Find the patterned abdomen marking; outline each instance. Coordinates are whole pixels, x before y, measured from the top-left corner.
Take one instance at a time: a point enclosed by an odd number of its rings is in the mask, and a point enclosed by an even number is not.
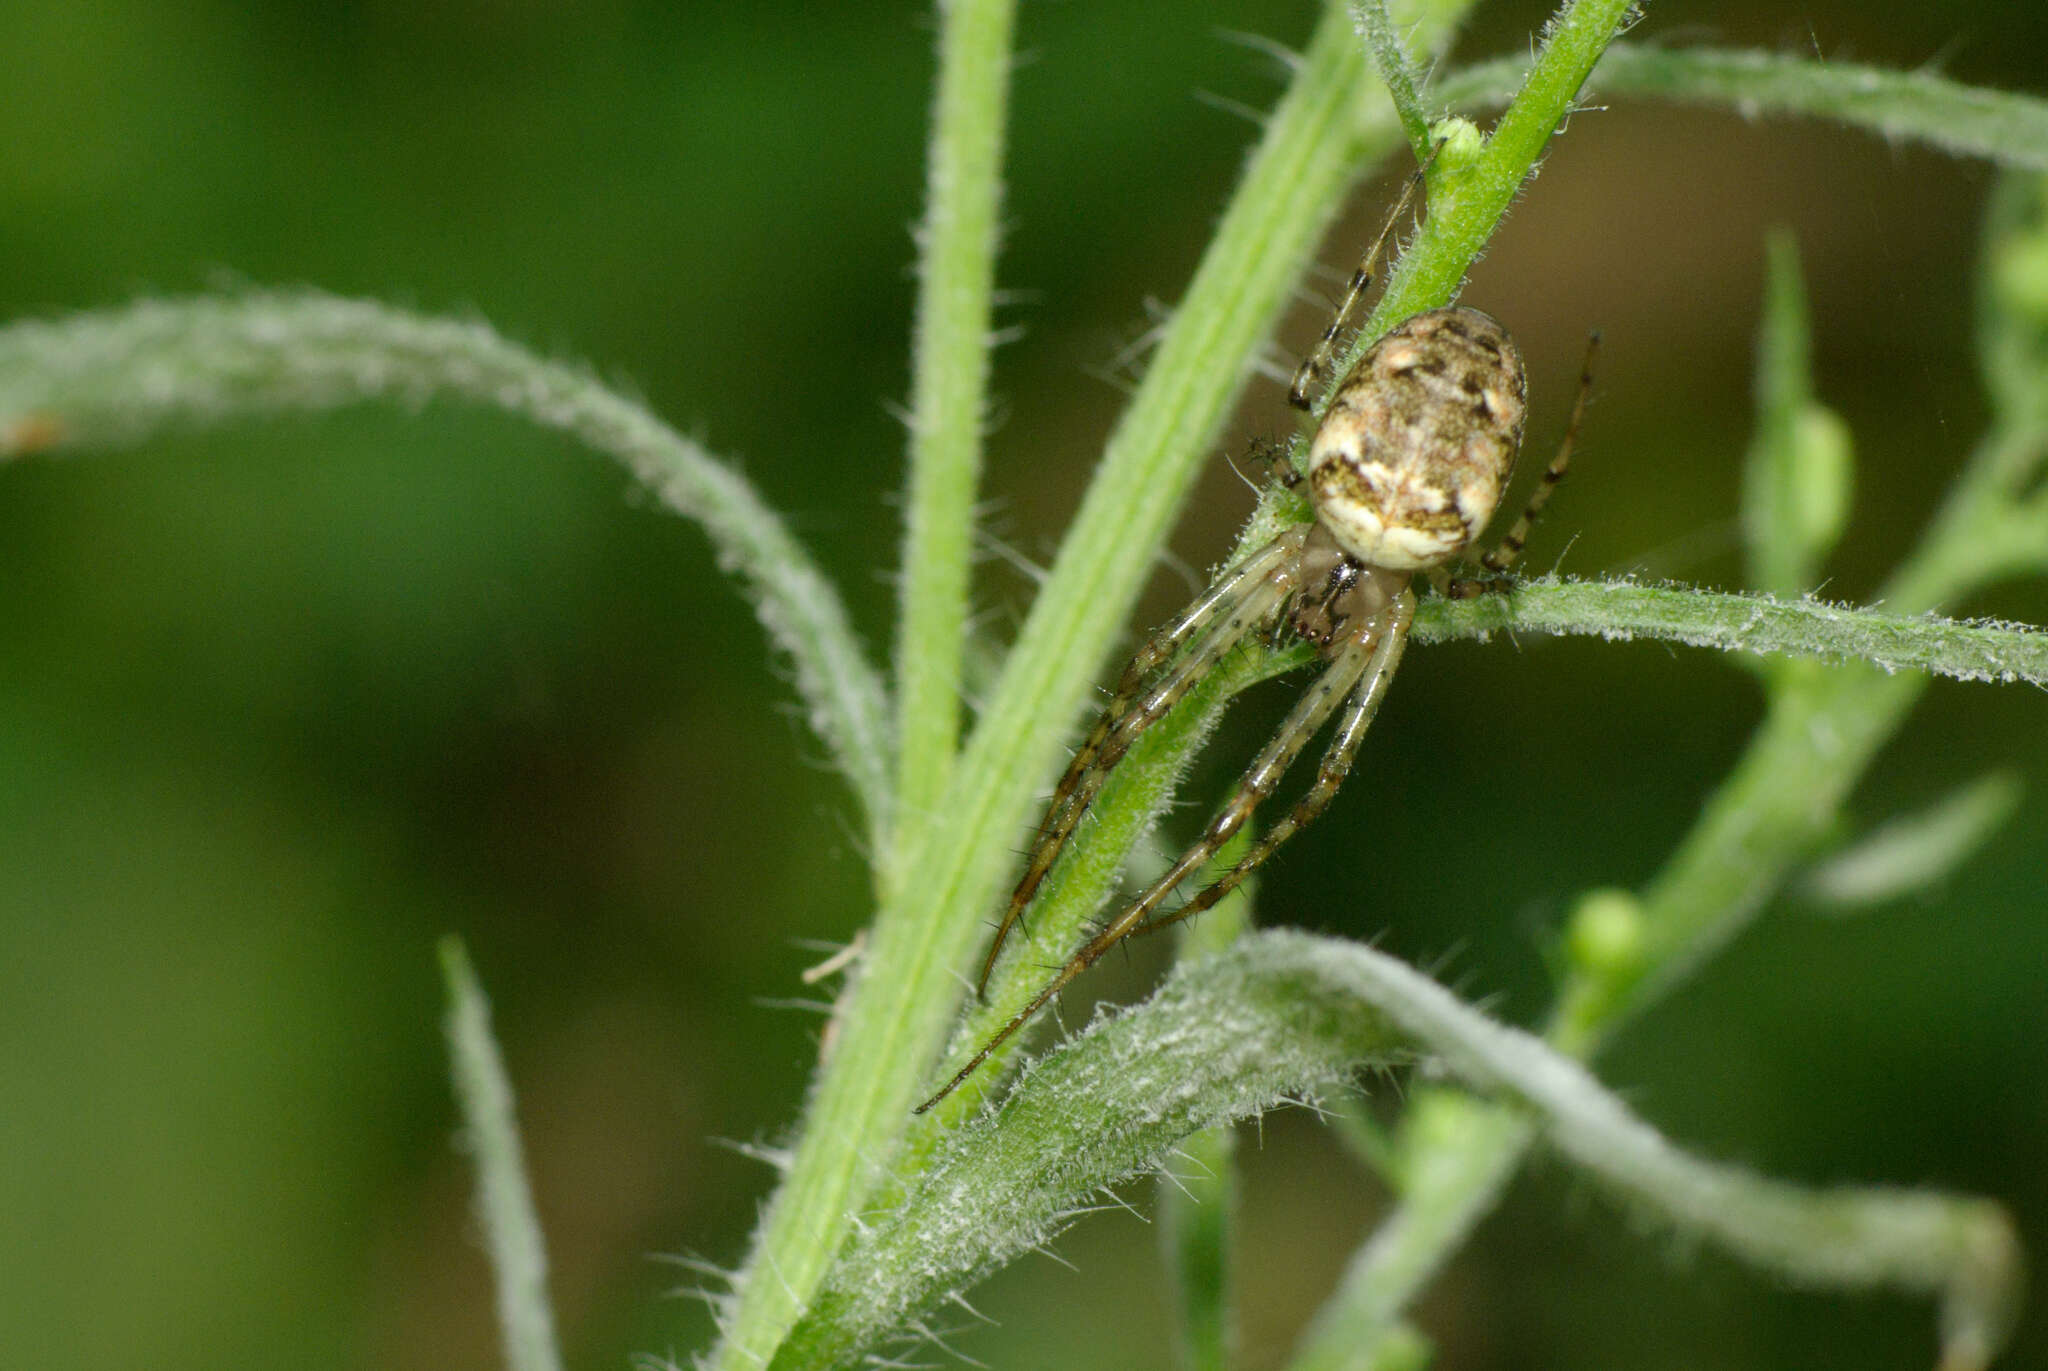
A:
[[[1369,565],[1405,572],[1445,564],[1476,539],[1492,516],[1513,467],[1525,420],[1525,376],[1520,354],[1500,323],[1478,310],[1455,306],[1414,315],[1368,349],[1341,383],[1310,446],[1308,478],[1318,517],[1346,552]]]

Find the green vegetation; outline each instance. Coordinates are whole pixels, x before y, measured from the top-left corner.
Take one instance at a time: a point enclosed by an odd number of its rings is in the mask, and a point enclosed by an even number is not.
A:
[[[1570,0],[1525,58],[1471,65],[1448,61],[1469,5],[1447,0],[1325,9],[1150,353],[1013,640],[999,653],[976,623],[977,507],[998,467],[988,453],[1006,124],[1022,150],[1036,130],[1011,108],[1013,10],[1002,0],[954,0],[942,10],[918,276],[897,629],[886,675],[862,641],[876,606],[753,480],[632,394],[470,321],[307,290],[219,289],[0,327],[0,505],[31,506],[57,455],[163,444],[205,460],[194,433],[379,404],[480,409],[566,436],[617,461],[665,508],[698,524],[747,597],[851,806],[874,912],[836,1000],[800,1118],[766,1156],[778,1179],[737,1270],[699,1262],[717,1327],[704,1357],[715,1368],[852,1366],[933,1339],[976,1282],[1057,1235],[1112,1186],[1188,1164],[1197,1173],[1164,1201],[1182,1350],[1193,1368],[1282,1363],[1277,1351],[1240,1358],[1247,1282],[1232,1260],[1246,1200],[1228,1125],[1422,1061],[1432,1067],[1377,1118],[1340,1107],[1388,1201],[1284,1363],[1298,1371],[1427,1365],[1436,1329],[1411,1309],[1539,1149],[1646,1225],[1808,1290],[1902,1292],[1935,1304],[1939,1337],[1896,1363],[1987,1367],[2014,1337],[2031,1195],[1975,1184],[1958,1151],[1864,1185],[1799,1183],[1688,1143],[1593,1060],[1626,1034],[1684,1034],[1667,1003],[1771,909],[1868,907],[1962,881],[2029,811],[2048,632],[1979,613],[2043,617],[2008,595],[2048,572],[2048,103],[1937,77],[1749,51],[1613,45],[1639,14],[1626,0]],[[1423,605],[1416,642],[1594,636],[1598,653],[1676,652],[1687,673],[1727,674],[1713,647],[1753,672],[1765,704],[1746,745],[1719,719],[1722,750],[1594,759],[1581,798],[1684,762],[1696,812],[1606,813],[1549,826],[1541,842],[1590,855],[1544,867],[1543,970],[1509,1011],[1469,1003],[1492,986],[1468,973],[1456,995],[1393,954],[1334,936],[1252,931],[1241,900],[1207,918],[1158,992],[1025,1064],[1022,1036],[927,1117],[910,1108],[1029,997],[1112,895],[1122,870],[1176,798],[1236,695],[1307,660],[1286,645],[1235,656],[1131,751],[979,1005],[962,983],[1051,774],[1294,292],[1359,181],[1437,136],[1427,209],[1354,348],[1403,317],[1453,299],[1500,229],[1568,121],[1625,125],[1636,106],[1594,115],[1600,97],[1642,96],[1827,120],[2000,165],[1974,268],[1982,419],[1940,423],[1953,448],[1907,477],[1924,533],[1863,537],[1862,500],[1883,486],[1855,405],[1832,395],[1797,240],[1771,236],[1754,365],[1755,406],[1718,459],[1740,469],[1741,588],[1710,590],[1684,576],[1533,573],[1503,596]],[[454,942],[443,945],[458,1073],[507,1344],[517,1368],[559,1365],[536,1212],[478,979]],[[1333,904],[1373,891],[1362,932],[1398,918],[1404,893],[1472,900],[1464,868],[1526,794],[1436,804],[1429,853],[1408,842],[1383,722],[1345,795],[1357,885],[1309,867],[1302,890]],[[2000,768],[1885,782],[1914,818],[1861,824],[1851,801],[1938,676],[2002,698],[2025,745],[1985,744]],[[715,893],[751,883],[803,908],[774,932],[820,931],[817,819],[782,804],[744,815],[709,881],[682,959],[713,937],[747,944],[755,969],[770,933],[741,925]],[[741,368],[783,404],[758,453],[765,478],[816,458],[813,509],[874,494],[833,471],[837,414],[803,389],[836,355],[824,346],[794,365]],[[33,639],[22,629],[3,744],[16,758],[20,888],[31,901],[67,889],[56,820],[30,802],[39,772]],[[1586,486],[1634,464],[1646,508],[1706,444],[1674,418],[1665,448],[1600,440]],[[2006,963],[2037,966],[2040,884],[2012,882],[2014,913],[1959,938],[2013,937]],[[707,621],[669,664],[761,713],[715,659],[722,630]],[[1241,550],[1306,514],[1296,498],[1268,491],[1238,536]],[[641,1351],[683,1359],[671,1305],[631,1316]],[[336,864],[391,845],[372,816],[343,817]],[[284,915],[319,906],[330,880],[287,869]],[[395,900],[446,918],[432,869]],[[155,818],[133,825],[132,852],[182,849]],[[1731,1066],[1688,1103],[1703,1114],[1746,1076]],[[801,246],[844,261],[821,211]],[[1876,982],[1856,1002],[1878,1019],[1905,1014]],[[999,1362],[1020,1316],[967,1349]],[[1941,1005],[1997,991],[1958,983],[1922,991]],[[1990,1065],[1977,1084],[2027,1081],[2025,1061]],[[716,719],[679,756],[725,751]],[[1568,390],[1536,367],[1539,416]],[[1660,380],[1675,412],[1689,393],[1677,368]],[[369,873],[343,885],[351,902],[379,899]],[[287,583],[271,613],[289,631],[295,606]],[[183,778],[140,809],[177,809]],[[1428,689],[1412,659],[1396,695]],[[1329,861],[1304,840],[1283,861]],[[1474,717],[1443,704],[1440,729]]]

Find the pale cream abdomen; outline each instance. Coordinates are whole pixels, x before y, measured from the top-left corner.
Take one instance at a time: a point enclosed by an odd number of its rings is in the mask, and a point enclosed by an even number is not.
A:
[[[1525,420],[1525,374],[1518,351],[1500,324],[1480,311],[1456,306],[1415,315],[1374,344],[1341,383],[1309,449],[1308,482],[1319,519],[1346,551],[1368,565],[1408,572],[1446,563],[1474,541],[1492,516],[1513,467]]]

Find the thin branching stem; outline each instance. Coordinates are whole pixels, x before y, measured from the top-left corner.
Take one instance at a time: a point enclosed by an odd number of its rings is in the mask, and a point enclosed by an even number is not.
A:
[[[1489,240],[1536,165],[1548,141],[1574,108],[1579,92],[1602,53],[1633,10],[1633,0],[1571,0],[1548,26],[1544,45],[1517,94],[1483,144],[1475,151],[1462,150],[1455,141],[1446,146],[1431,170],[1429,211],[1416,237],[1390,274],[1384,293],[1338,366],[1332,369],[1332,386],[1341,381],[1364,348],[1402,320],[1452,301],[1472,263]]]
[[[1213,710],[1235,689],[1276,669],[1275,662],[1256,663],[1242,681],[1213,697],[1206,695],[1176,713],[1177,724],[1143,745],[1141,754],[1124,760],[1116,786],[1092,807],[1098,818],[1085,851],[1070,860],[1072,885],[1062,871],[1037,903],[1031,946],[1037,954],[1010,958],[984,1001],[969,1018],[956,1044],[986,1037],[989,1024],[999,1025],[1037,990],[1032,968],[1045,960],[1045,951],[1069,946],[1079,923],[1092,913],[1127,851],[1171,792],[1172,780],[1213,719]],[[1542,67],[1543,79],[1531,82],[1532,96],[1548,113],[1524,116],[1509,146],[1521,149],[1526,159],[1516,174],[1503,168],[1491,147],[1480,155],[1485,185],[1519,184],[1540,149],[1540,139],[1531,147],[1527,129],[1553,126],[1562,117],[1598,47],[1589,43],[1586,12],[1576,7],[1557,30],[1567,41],[1564,58]],[[1432,206],[1430,224],[1441,214],[1456,226],[1432,237],[1427,229],[1409,256],[1423,256],[1427,269],[1409,272],[1409,280],[1445,282],[1440,296],[1417,303],[1416,309],[1444,302],[1470,263],[1472,254],[1504,210],[1508,195],[1467,195],[1453,205]],[[1088,548],[1104,544],[1110,513],[1091,521],[1089,512],[1114,509],[1108,502],[1097,507],[1093,492],[1071,539]],[[940,1105],[939,1122],[959,1117],[999,1076],[985,1069],[979,1082],[970,1081],[960,1100]],[[1328,22],[1311,55],[1330,46],[1329,62],[1357,57],[1338,45],[1357,41]],[[1276,522],[1264,508],[1239,544],[1238,557],[1269,534]],[[913,1140],[906,1170],[913,1171],[929,1141]],[[1069,633],[1072,619],[1062,600],[1052,621]],[[1618,25],[1626,5],[1614,4],[1607,22]],[[1038,624],[1048,602],[1043,594],[1031,622]],[[1029,625],[1018,655],[1033,645]],[[1115,546],[1110,536],[1104,555]]]
[[[1086,935],[1084,930],[1116,888],[1130,850],[1153,828],[1172,801],[1185,768],[1215,728],[1232,699],[1253,685],[1302,664],[1304,655],[1252,649],[1233,653],[1223,665],[1196,684],[1168,716],[1141,734],[1092,806],[1086,841],[1074,844],[1053,870],[1033,905],[1028,927],[1018,930],[1009,973],[995,977],[987,994],[972,1004],[953,1034],[947,1060],[956,1064],[988,1042],[1040,991],[1047,968],[1059,966]],[[896,1168],[899,1180],[914,1174],[946,1128],[974,1114],[1001,1087],[1006,1070],[1022,1054],[1028,1035],[1019,1033],[995,1049],[986,1064],[937,1107],[933,1123],[914,1128]]]
[[[1469,1231],[1491,1208],[1514,1176],[1535,1133],[1535,1124],[1524,1111],[1497,1107],[1480,1116],[1460,1107],[1465,1099],[1439,1090],[1415,1092],[1403,1113],[1399,1165],[1399,1203],[1354,1254],[1338,1284],[1304,1332],[1288,1371],[1353,1371],[1378,1365],[1378,1348],[1403,1339],[1405,1310],[1449,1260]]]
[[[1889,672],[1926,671],[1959,679],[2048,685],[2048,633],[2022,625],[1959,622],[1926,615],[1909,617],[1818,602],[1617,582],[1544,578],[1517,584],[1510,593],[1464,600],[1426,599],[1414,634],[1421,643],[1485,636],[1496,632],[1592,635],[1612,641],[1637,638],[1784,658],[1865,663]],[[1039,899],[1015,961],[1028,972],[1060,961],[1112,887],[1125,855],[1170,802],[1182,772],[1232,698],[1250,685],[1307,664],[1310,654],[1298,645],[1280,652],[1250,647],[1205,681],[1168,718],[1145,733],[1095,803],[1087,840],[1056,868]],[[953,1035],[955,1057],[988,1040],[1030,997],[1037,985],[1028,975],[1002,978]],[[939,1122],[967,1117],[996,1086],[1003,1066],[1019,1049],[1007,1043],[985,1070],[939,1107]],[[914,1172],[930,1143],[913,1140],[898,1170]]]
[[[1412,60],[1391,19],[1384,0],[1358,0],[1352,8],[1360,34],[1364,38],[1375,69],[1390,96],[1412,154],[1419,166],[1430,160],[1430,116],[1423,106],[1417,91]]]
[[[671,509],[704,526],[723,568],[740,576],[771,639],[788,656],[809,719],[862,803],[878,851],[885,834],[891,784],[885,690],[854,634],[841,599],[802,545],[742,476],[647,410],[578,367],[544,359],[504,339],[483,323],[430,318],[371,302],[300,291],[149,301],[49,322],[25,321],[0,329],[0,437],[16,435],[14,453],[129,445],[168,429],[215,425],[258,414],[323,411],[373,401],[413,404],[449,397],[493,407],[571,436],[618,460]]]
[[[1421,237],[1404,259],[1388,289],[1392,293],[1407,270],[1408,291],[1416,303],[1407,313],[1446,302],[1512,196],[1468,193],[1450,203],[1434,199]],[[1518,186],[1540,152],[1541,140],[1529,140],[1526,130],[1536,127],[1551,128],[1562,118],[1583,75],[1579,66],[1591,64],[1598,52],[1589,37],[1596,7],[1581,3],[1569,10],[1556,31],[1565,37],[1567,61],[1561,58],[1543,67],[1543,80],[1531,82],[1529,102],[1540,107],[1537,112],[1524,114],[1516,124],[1517,136],[1507,144],[1525,158],[1518,171],[1506,166],[1491,144],[1478,155],[1479,179],[1490,187],[1503,180]],[[1059,566],[1069,566],[1069,552],[1101,549],[1104,556],[1126,557],[1128,550],[1116,542],[1120,535],[1116,501],[1120,494],[1096,502],[1118,459],[1119,444],[1113,440],[1103,475],[1092,489]],[[1071,938],[1078,920],[1093,912],[1084,902],[1093,892],[1088,883],[1077,887],[1073,904],[1054,903],[1062,898],[1056,890],[1040,901],[1043,923],[1053,936]],[[1041,623],[1041,613],[1064,635],[1077,631],[1071,616],[1087,614],[1088,599],[1047,601],[1053,587],[1049,585],[1035,609],[1017,650],[1020,657],[1032,646],[1032,626]],[[1327,20],[1311,53],[1311,66],[1327,45],[1332,50],[1325,62],[1362,75],[1357,37]],[[1014,978],[1034,979],[1030,958],[1020,956],[1007,961],[1008,980],[1001,969],[988,997],[991,1004],[1028,999],[1028,989]],[[1454,14],[1447,12],[1407,30],[1412,40],[1425,52],[1437,52],[1448,35]],[[1116,797],[1107,795],[1094,806],[1103,826],[1095,830],[1098,838],[1113,832],[1135,839],[1145,823],[1125,823],[1113,817]],[[1271,532],[1275,521],[1255,517],[1230,560],[1235,562]],[[1099,853],[1083,859],[1103,872],[1113,871],[1128,848],[1091,841]],[[1155,417],[1144,409],[1144,392],[1126,420],[1126,430],[1142,422],[1151,423]],[[1130,793],[1148,797],[1147,803],[1162,803],[1165,793],[1138,782]],[[1606,0],[1609,25],[1618,24],[1627,7],[1618,0]],[[1382,129],[1387,129],[1386,107],[1375,100],[1362,107],[1376,113]],[[1429,227],[1441,215],[1455,226],[1433,236]],[[1269,147],[1280,129],[1278,117],[1269,130]],[[1186,754],[1179,753],[1166,763],[1177,769]],[[1170,340],[1159,361],[1163,367],[1174,344]],[[1430,287],[1441,291],[1433,298],[1416,294]],[[1200,732],[1192,728],[1181,737],[1191,742]],[[1422,268],[1408,268],[1409,260],[1420,258]],[[1239,203],[1253,185],[1249,177]],[[1232,231],[1232,221],[1226,218],[1225,235]]]
[[[1957,155],[1981,157],[2015,167],[2048,171],[2048,99],[1969,86],[1928,71],[1902,72],[1850,62],[1817,60],[1781,53],[1706,48],[1670,49],[1617,42],[1609,47],[1588,90],[1592,96],[1660,99],[1730,109],[1747,117],[1795,115],[1866,129],[1891,141],[1923,143]],[[1470,111],[1499,106],[1517,89],[1527,64],[1523,58],[1509,58],[1468,66],[1447,75],[1433,90],[1451,108]]]

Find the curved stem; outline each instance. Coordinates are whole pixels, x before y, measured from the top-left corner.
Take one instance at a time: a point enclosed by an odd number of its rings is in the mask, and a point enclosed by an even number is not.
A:
[[[790,658],[807,716],[862,803],[877,851],[886,839],[891,787],[886,690],[851,628],[843,603],[808,552],[742,477],[646,409],[576,366],[546,360],[504,339],[483,323],[429,318],[373,302],[303,291],[161,301],[0,328],[0,459],[40,450],[132,444],[167,428],[210,425],[258,414],[320,411],[373,401],[419,404],[447,396],[498,409],[571,436],[618,460],[672,510],[703,525],[724,568],[740,576],[770,637]]]
[[[1505,1114],[1533,1122],[1562,1153],[1630,1203],[1765,1269],[1833,1289],[1903,1288],[1940,1299],[1947,1366],[1977,1367],[2004,1342],[2019,1287],[2018,1253],[2010,1221],[1996,1205],[1972,1197],[1891,1188],[1791,1186],[1688,1156],[1664,1140],[1579,1065],[1530,1035],[1491,1021],[1413,968],[1360,945],[1296,933],[1268,932],[1175,972],[1148,1003],[1098,1024],[1030,1067],[1001,1107],[955,1130],[901,1207],[873,1218],[774,1365],[779,1368],[847,1366],[993,1267],[1044,1242],[1073,1218],[1098,1188],[1155,1168],[1185,1134],[1344,1082],[1358,1071],[1424,1052],[1467,1084],[1502,1098]]]

